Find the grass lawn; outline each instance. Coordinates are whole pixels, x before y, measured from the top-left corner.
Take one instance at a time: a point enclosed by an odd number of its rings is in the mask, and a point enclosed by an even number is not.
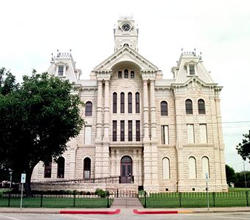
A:
[[[105,198],[76,198],[75,201],[75,207],[74,204],[74,199],[72,198],[48,198],[44,197],[42,203],[42,207],[51,208],[68,208],[72,207],[83,208],[106,208],[107,206],[107,199]],[[23,207],[40,207],[41,203],[41,198],[24,198],[23,201]],[[10,207],[19,207],[20,205],[20,198],[11,198],[10,205]],[[8,205],[8,198],[0,198],[0,207],[7,207]]]
[[[147,196],[146,202],[147,208],[159,208],[182,207],[207,207],[207,198],[206,193],[201,193],[197,192],[198,193],[163,193],[151,194],[148,198]],[[242,206],[246,206],[247,204],[246,194],[245,191],[236,191],[238,192],[220,193],[209,193],[209,203],[211,207],[221,207]],[[145,198],[141,197],[140,200],[143,206],[145,203]],[[249,204],[250,206],[250,191],[248,196]]]
[[[234,192],[245,191],[249,191],[250,193],[250,188],[229,188],[229,192]]]

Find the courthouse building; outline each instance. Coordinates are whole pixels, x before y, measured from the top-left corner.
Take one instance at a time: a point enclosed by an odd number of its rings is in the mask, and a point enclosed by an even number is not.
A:
[[[68,143],[68,149],[59,159],[48,164],[39,163],[35,168],[32,177],[32,182],[57,181],[59,189],[61,180],[65,180],[64,188],[92,191],[97,188],[142,189],[149,191],[205,191],[207,178],[210,191],[227,191],[225,172],[224,148],[220,108],[220,92],[222,87],[217,85],[212,79],[209,72],[205,68],[201,55],[195,52],[182,52],[176,66],[172,68],[173,79],[164,79],[163,74],[158,67],[138,53],[138,31],[132,18],[121,18],[114,30],[114,53],[91,71],[89,80],[80,80],[81,70],[77,69],[71,53],[64,53],[58,52],[52,59],[48,72],[75,83],[80,88],[79,95],[85,104],[80,111],[86,123],[78,136]],[[69,180],[79,180],[74,188],[74,182]]]

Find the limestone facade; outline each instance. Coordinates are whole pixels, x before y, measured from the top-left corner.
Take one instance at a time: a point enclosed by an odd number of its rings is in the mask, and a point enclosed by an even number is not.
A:
[[[182,52],[176,67],[172,67],[173,79],[164,79],[161,71],[153,64],[138,53],[138,31],[133,20],[129,18],[123,18],[118,21],[117,27],[114,29],[115,45],[114,53],[104,61],[93,69],[88,80],[80,80],[81,70],[76,69],[71,53],[58,53],[52,59],[48,72],[75,83],[75,85],[81,88],[79,95],[85,104],[82,108],[82,116],[86,123],[78,136],[69,142],[67,151],[62,155],[64,162],[60,165],[53,161],[50,168],[41,162],[35,167],[32,177],[33,182],[40,181],[83,179],[108,179],[116,176],[118,182],[109,184],[109,187],[121,187],[142,188],[148,191],[206,191],[206,179],[208,179],[209,191],[227,191],[225,172],[224,147],[221,122],[220,103],[219,95],[222,88],[214,83],[209,73],[204,67],[202,57],[195,52]],[[98,188],[98,184],[88,183],[89,191]],[[48,177],[45,178],[45,168],[47,173]],[[103,186],[101,182],[99,188]]]

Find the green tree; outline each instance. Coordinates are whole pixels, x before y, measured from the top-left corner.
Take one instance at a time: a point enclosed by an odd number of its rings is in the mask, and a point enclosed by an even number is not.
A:
[[[249,130],[249,134],[243,134],[244,139],[243,137],[242,142],[237,145],[236,148],[238,152],[244,160],[248,159],[250,162],[250,132]]]
[[[233,183],[235,183],[236,179],[236,175],[234,169],[228,165],[226,165],[226,172],[227,182],[228,184]]]
[[[9,72],[1,68],[0,77],[1,82],[0,105],[0,160],[6,167],[10,168],[20,175],[22,172],[26,172],[26,179],[25,190],[29,196],[31,192],[30,186],[30,182],[33,169],[39,161],[49,162],[53,158],[59,157],[67,148],[66,143],[72,138],[78,135],[83,124],[83,120],[80,116],[80,111],[79,106],[82,104],[73,85],[68,81],[59,79],[58,77],[48,75],[47,73],[39,74],[33,73],[31,77],[23,76],[23,81],[19,86],[15,81],[15,77]],[[71,93],[74,91],[76,94]]]

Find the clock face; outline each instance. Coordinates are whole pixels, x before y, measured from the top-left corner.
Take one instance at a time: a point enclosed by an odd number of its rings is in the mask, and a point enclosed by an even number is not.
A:
[[[131,27],[130,28],[130,24],[126,23],[122,25],[122,29],[125,31],[129,31]]]

